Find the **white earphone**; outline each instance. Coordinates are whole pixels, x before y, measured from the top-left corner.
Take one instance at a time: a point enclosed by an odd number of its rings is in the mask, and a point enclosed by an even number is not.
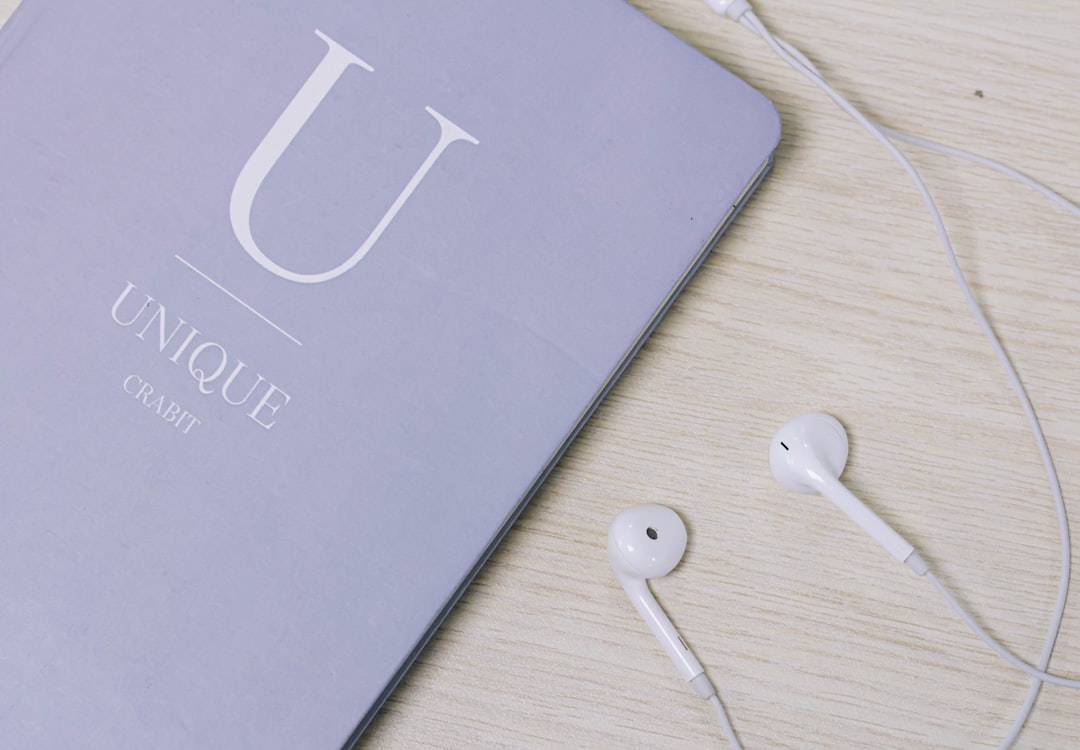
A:
[[[687,529],[676,512],[662,505],[646,504],[626,509],[616,516],[609,529],[608,540],[609,557],[617,578],[634,605],[675,665],[683,679],[691,683],[704,699],[715,693],[715,689],[705,676],[703,668],[654,597],[647,583],[649,579],[667,576],[682,559],[687,543]]]
[[[741,747],[715,689],[700,663],[655,598],[648,585],[648,580],[665,576],[677,566],[685,552],[687,541],[686,527],[676,512],[662,505],[645,504],[626,509],[617,515],[609,527],[608,540],[609,558],[617,578],[633,604],[674,664],[680,675],[693,686],[698,695],[711,703],[730,745],[737,750]]]
[[[772,439],[769,451],[769,461],[774,477],[788,489],[804,494],[817,493],[823,495],[876,541],[893,557],[900,562],[905,563],[920,575],[926,573],[926,566],[911,544],[879,517],[840,482],[839,478],[846,464],[848,453],[848,439],[843,426],[832,415],[813,413],[794,418],[779,429]]]
[[[838,420],[828,414],[812,413],[792,419],[778,430],[769,445],[769,461],[774,477],[787,488],[805,494],[815,493],[824,496],[883,547],[890,555],[930,581],[967,625],[998,654],[1012,665],[1039,681],[1071,688],[1080,688],[1080,681],[1048,673],[1015,656],[985,631],[930,570],[911,544],[901,536],[844,486],[840,479],[847,460],[848,444],[846,432]],[[637,610],[674,663],[683,679],[692,684],[698,694],[712,704],[732,747],[737,750],[741,748],[712,683],[701,665],[651,592],[647,580],[665,576],[679,564],[686,549],[687,533],[684,523],[675,511],[662,505],[646,504],[626,509],[615,517],[608,532],[608,554],[616,576]]]
[[[821,494],[850,518],[894,557],[928,580],[971,629],[994,651],[1013,666],[1040,681],[1068,688],[1080,688],[1080,680],[1060,677],[1033,666],[1016,656],[985,631],[976,620],[934,574],[908,541],[903,538],[843,485],[839,478],[846,462],[848,444],[845,429],[836,419],[826,414],[814,413],[802,415],[788,422],[774,436],[770,447],[769,460],[774,476],[781,484],[797,492]]]

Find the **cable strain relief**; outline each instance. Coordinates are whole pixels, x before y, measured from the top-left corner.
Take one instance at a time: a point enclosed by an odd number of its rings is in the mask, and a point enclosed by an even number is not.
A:
[[[716,689],[704,672],[691,679],[690,681],[698,695],[702,698],[707,700],[716,694]]]
[[[904,561],[909,568],[919,576],[923,576],[928,572],[929,568],[927,564],[916,551],[913,551]]]
[[[752,11],[750,3],[746,0],[704,0],[705,4],[709,6],[716,13],[726,16],[732,20],[737,21],[745,14]]]

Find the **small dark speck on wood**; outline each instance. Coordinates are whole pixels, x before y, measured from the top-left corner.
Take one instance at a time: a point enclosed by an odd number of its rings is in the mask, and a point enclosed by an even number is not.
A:
[[[984,98],[984,94],[983,90],[974,90],[974,95],[979,98]]]

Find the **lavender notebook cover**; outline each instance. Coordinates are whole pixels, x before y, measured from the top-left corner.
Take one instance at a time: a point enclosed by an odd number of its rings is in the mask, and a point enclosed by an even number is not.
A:
[[[5,474],[0,491],[0,747],[25,749],[340,748],[351,743],[685,279],[767,163],[779,136],[777,115],[764,98],[618,0],[303,2],[25,0],[0,33],[0,445]]]

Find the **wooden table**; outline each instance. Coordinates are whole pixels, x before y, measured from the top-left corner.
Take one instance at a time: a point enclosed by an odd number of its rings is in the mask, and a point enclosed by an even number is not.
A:
[[[727,747],[708,707],[680,679],[615,582],[604,548],[608,524],[619,509],[648,501],[676,507],[690,526],[690,545],[682,564],[653,590],[712,675],[745,748],[992,748],[1008,732],[1029,681],[989,652],[946,607],[929,585],[895,562],[820,497],[795,495],[774,482],[767,464],[767,441],[780,424],[803,411],[826,410],[846,423],[852,446],[845,479],[849,487],[907,536],[995,635],[1029,661],[1038,658],[1059,575],[1058,532],[1046,479],[1020,408],[960,294],[911,182],[885,151],[747,31],[712,13],[698,0],[636,0],[642,12],[746,79],[776,102],[785,127],[774,170],[379,716],[362,743],[366,748],[627,747],[680,748]],[[769,27],[805,52],[840,90],[882,123],[999,158],[1080,200],[1080,6],[1071,1],[935,0],[877,3],[848,0],[760,0],[755,11]],[[1080,222],[1033,193],[987,170],[945,157],[909,150],[941,205],[966,273],[1022,376],[1043,421],[1075,526],[1080,529]],[[1080,692],[1047,687],[1016,748],[1080,748]],[[1053,664],[1055,672],[1080,677],[1080,592],[1068,608]],[[0,18],[18,2],[0,0]]]

